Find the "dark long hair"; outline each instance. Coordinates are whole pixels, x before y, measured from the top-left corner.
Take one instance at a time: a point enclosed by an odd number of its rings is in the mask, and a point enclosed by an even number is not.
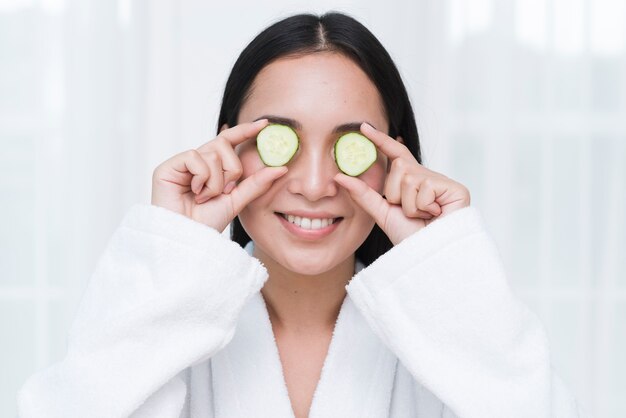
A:
[[[225,123],[232,127],[238,124],[240,109],[250,93],[250,88],[257,74],[267,65],[278,58],[300,56],[320,52],[336,52],[344,55],[355,62],[370,78],[381,94],[389,124],[388,135],[394,138],[399,135],[404,139],[404,143],[416,159],[421,163],[420,146],[416,123],[408,94],[400,75],[391,57],[375,36],[364,26],[354,18],[338,12],[330,12],[320,16],[309,14],[298,14],[276,22],[259,33],[241,53],[234,65],[226,84],[217,127],[217,133]],[[394,246],[376,223],[371,232],[356,252],[356,257],[367,266]],[[231,225],[231,239],[243,247],[251,240],[236,216]]]

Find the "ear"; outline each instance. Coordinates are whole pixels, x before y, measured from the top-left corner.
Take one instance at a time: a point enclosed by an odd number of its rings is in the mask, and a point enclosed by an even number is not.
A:
[[[226,123],[222,125],[220,129],[220,133],[224,130],[229,128],[228,123],[227,125]]]

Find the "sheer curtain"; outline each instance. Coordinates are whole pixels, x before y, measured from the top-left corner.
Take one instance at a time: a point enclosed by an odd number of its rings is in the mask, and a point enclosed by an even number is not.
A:
[[[522,0],[318,1],[314,7],[304,1],[214,3],[197,0],[108,1],[86,0],[0,0],[0,191],[2,198],[0,232],[0,330],[2,337],[0,364],[0,416],[15,416],[15,392],[29,374],[60,359],[65,352],[67,331],[83,290],[109,237],[132,203],[149,203],[152,171],[161,161],[213,138],[221,95],[228,72],[239,52],[261,28],[293,12],[339,10],[359,18],[388,47],[407,83],[416,112],[426,165],[467,185],[497,242],[517,294],[542,318],[550,338],[554,366],[588,411],[599,417],[626,417],[626,363],[622,355],[626,350],[626,221],[626,2],[622,0]]]

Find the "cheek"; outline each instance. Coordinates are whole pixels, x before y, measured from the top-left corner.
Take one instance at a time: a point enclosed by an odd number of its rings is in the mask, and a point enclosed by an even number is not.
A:
[[[378,160],[364,173],[358,177],[363,181],[370,187],[382,195],[384,185],[386,178],[387,174],[386,169],[386,161],[379,156]]]
[[[243,172],[241,180],[248,177],[254,173],[260,170],[265,167],[264,163],[263,163],[258,154],[255,144],[251,143],[245,143],[236,147],[235,151],[241,161]]]
[[[378,193],[382,195],[385,181],[387,175],[386,168],[386,159],[380,158],[364,173],[359,178]],[[364,236],[360,237],[364,240],[370,232],[375,223],[374,219],[359,205],[355,202],[352,202],[355,212],[354,220],[358,228]]]

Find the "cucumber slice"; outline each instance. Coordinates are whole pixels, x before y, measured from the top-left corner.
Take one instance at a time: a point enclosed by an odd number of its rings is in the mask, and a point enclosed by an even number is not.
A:
[[[278,124],[270,124],[261,130],[257,136],[257,149],[261,159],[266,166],[281,166],[288,163],[299,148],[299,141],[296,132],[289,126]]]
[[[335,144],[334,151],[334,156],[339,169],[344,173],[351,176],[358,176],[367,170],[377,160],[377,153],[375,145],[365,136],[356,132],[351,132],[341,136]]]

